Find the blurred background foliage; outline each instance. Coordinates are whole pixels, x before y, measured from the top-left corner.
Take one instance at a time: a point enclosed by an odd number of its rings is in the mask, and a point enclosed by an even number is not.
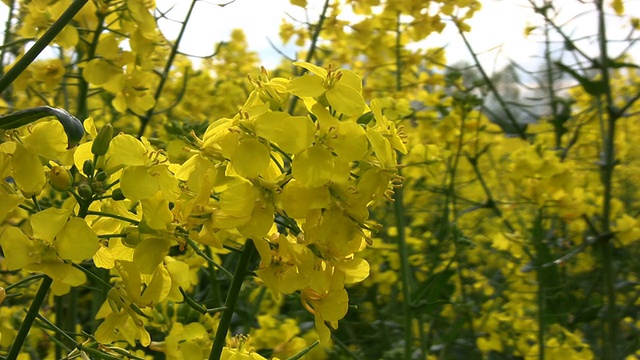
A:
[[[349,287],[350,309],[329,343],[315,348],[306,359],[640,359],[639,204],[640,162],[640,73],[634,51],[640,28],[638,14],[627,10],[638,1],[583,0],[593,6],[584,16],[593,18],[596,26],[586,40],[598,44],[599,52],[582,50],[583,40],[564,29],[571,24],[558,21],[564,1],[538,0],[520,1],[532,9],[539,25],[523,28],[523,35],[539,41],[542,51],[539,62],[533,70],[515,62],[493,74],[483,67],[465,34],[475,31],[467,22],[482,8],[482,1],[327,0],[318,19],[289,19],[281,24],[282,43],[294,42],[299,49],[296,60],[284,58],[277,68],[267,69],[270,76],[288,78],[301,74],[290,62],[301,59],[326,67],[351,69],[363,78],[365,99],[379,98],[383,114],[406,134],[407,155],[399,156],[404,184],[371,214],[383,226],[363,253],[372,271],[365,282]],[[109,123],[119,132],[145,136],[177,163],[187,160],[191,133],[201,136],[213,120],[236,115],[261,73],[259,55],[250,51],[242,30],[236,30],[201,61],[178,52],[180,39],[166,39],[155,23],[163,14],[151,0],[102,1],[89,1],[50,46],[50,56],[36,60],[1,96],[0,107],[7,112],[44,105],[67,109],[81,120],[91,115],[98,128]],[[286,358],[314,342],[313,321],[295,294],[275,298],[271,291],[247,279],[232,325],[232,332],[250,334],[253,346],[262,356]],[[5,72],[72,2],[68,0],[3,0],[10,12],[1,53]],[[153,341],[202,341],[215,320],[185,305],[168,301],[156,305],[158,321],[147,326]],[[208,307],[216,306],[229,285],[212,282],[201,257],[187,258],[175,248],[171,250],[192,268],[193,298]],[[474,61],[449,63],[445,49],[411,46],[446,27],[457,28]],[[30,297],[9,297],[0,306],[0,353],[9,347]],[[81,287],[77,295],[79,311],[74,331],[92,331],[95,310],[90,308],[91,288]],[[53,341],[35,327],[26,350],[32,358],[52,358]],[[627,38],[610,38],[605,27],[612,17],[630,28]],[[4,271],[0,285],[6,287],[24,277],[23,273]],[[238,257],[232,253],[212,254],[224,267],[231,268]],[[137,356],[164,357],[152,347],[132,347]],[[350,22],[339,16],[347,7],[360,17]],[[3,227],[20,220],[20,214],[4,214]],[[289,112],[299,113],[304,104],[291,98]],[[612,43],[624,43],[623,51],[609,51]],[[227,6],[249,6],[248,2],[239,0]],[[291,1],[304,8],[305,1]]]

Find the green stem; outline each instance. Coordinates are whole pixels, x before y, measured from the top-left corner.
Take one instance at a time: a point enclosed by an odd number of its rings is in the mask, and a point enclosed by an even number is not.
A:
[[[8,87],[19,75],[23,73],[26,69],[37,57],[55,38],[82,8],[89,0],[75,0],[65,11],[37,41],[33,45],[0,80],[0,93],[4,92]]]
[[[603,7],[604,0],[597,0],[596,4],[598,15],[598,38],[600,50],[600,74],[605,87],[605,94],[607,117],[607,129],[604,138],[604,156],[601,173],[601,177],[604,188],[602,218],[602,233],[606,234],[611,231],[612,194],[613,186],[613,174],[616,163],[615,154],[615,140],[616,120],[620,117],[620,113],[615,110],[610,78],[610,62],[607,45],[605,13]],[[603,340],[604,350],[603,358],[612,359],[617,359],[617,352],[616,345],[619,341],[618,336],[618,326],[616,310],[615,277],[610,239],[606,237],[599,240],[599,249],[601,254],[606,300],[606,314],[607,324]]]
[[[139,224],[139,220],[132,219],[115,214],[97,211],[88,211],[87,209],[85,216],[88,215],[93,215],[112,218],[124,221],[137,225]],[[79,214],[78,217],[84,217]]]
[[[320,34],[326,15],[330,1],[326,0],[324,5],[314,32],[311,39],[311,44],[306,56],[305,61],[310,62],[314,56]],[[298,98],[294,96],[292,99],[288,109],[288,113],[292,115],[297,103]],[[296,76],[304,74],[305,70],[304,70],[298,75],[297,70],[293,72]]]
[[[477,55],[469,42],[462,29],[456,21],[459,33],[475,64],[488,88],[495,97],[517,134],[521,139],[526,140],[527,138],[524,128],[519,124],[495,86],[493,82],[489,77],[480,62]]]
[[[352,351],[347,345],[333,334],[331,338],[334,343],[342,350],[343,350],[344,354],[348,355],[351,359],[357,360],[361,360],[359,356]]]
[[[45,277],[47,275],[41,274],[34,274],[36,275],[32,275],[20,280],[17,282],[10,285],[5,288],[5,291],[8,293],[11,289],[19,287],[26,283]]]
[[[198,0],[192,0],[192,1],[182,25],[181,29],[175,42],[173,45],[171,52],[167,61],[154,96],[155,104],[157,103],[170,72],[175,57],[178,52],[178,48],[190,19],[193,10],[197,1]],[[139,138],[143,136],[146,128],[155,110],[155,106],[153,106],[144,116],[140,117],[141,125],[137,137]]]
[[[543,243],[544,239],[544,232],[542,220],[543,214],[540,209],[536,218],[532,233],[532,239],[536,248],[536,255],[534,261],[536,265],[536,278],[538,288],[536,293],[538,305],[538,332],[537,332],[539,348],[538,355],[539,360],[545,360],[545,319],[544,312],[546,311],[545,304],[546,287],[547,283],[543,271],[544,271],[543,266],[545,262],[543,258],[542,250],[543,246],[547,246]]]
[[[405,226],[405,213],[403,195],[403,188],[398,188],[394,194],[394,213],[396,221],[398,250],[399,254],[403,300],[402,307],[403,305],[404,335],[404,359],[411,359],[412,345],[413,340],[412,335],[412,319],[410,306],[411,302],[410,294],[411,280],[410,267],[408,263],[408,249],[406,241]],[[397,13],[395,54],[396,60],[396,70],[395,74],[396,86],[396,90],[400,91],[402,87],[401,78],[402,63],[401,54],[402,45],[401,42],[401,20],[400,22],[401,12]],[[402,155],[398,152],[397,162],[402,163]],[[401,176],[401,170],[398,168],[398,175]]]
[[[544,56],[546,69],[545,70],[547,90],[551,108],[551,113],[553,117],[555,134],[555,145],[557,149],[562,149],[562,134],[560,130],[560,124],[557,124],[558,114],[558,101],[555,93],[554,82],[554,73],[553,62],[551,56],[553,50],[552,49],[550,31],[550,25],[545,21],[544,32],[545,39],[544,43],[545,45]],[[549,0],[545,1],[545,6],[551,6]]]
[[[196,254],[200,256],[207,261],[210,266],[214,266],[217,269],[224,273],[228,278],[232,278],[234,274],[232,274],[221,265],[216,263],[213,259],[205,254],[191,238],[187,236],[185,239],[188,245],[193,249]]]
[[[49,276],[44,277],[29,309],[23,321],[6,358],[6,360],[13,360],[17,359],[21,349],[43,303],[46,298],[47,293],[53,281]]]
[[[46,318],[38,314],[37,319],[43,323],[39,325],[46,325],[48,329],[65,338],[69,342],[75,344],[75,349],[88,353],[92,355],[98,359],[117,360],[121,360],[122,357],[111,356],[99,350],[97,350],[85,345],[76,343],[74,339],[62,330],[52,323]],[[129,358],[136,359],[141,359],[141,358],[134,356],[123,354]],[[115,349],[109,349],[116,352]],[[66,357],[62,358],[59,359],[67,359]]]
[[[55,319],[57,327],[61,329],[65,326],[63,321],[64,319],[63,311],[64,307],[63,301],[63,297],[56,296],[54,300],[55,308]],[[56,341],[55,352],[56,359],[62,359],[62,341],[60,333],[56,333],[55,337]]]
[[[108,293],[111,288],[109,285],[110,274],[108,269],[98,268],[94,266],[91,270],[87,269],[89,273],[93,274],[98,280],[94,280],[99,290],[95,292],[91,298],[91,307],[92,311],[91,314],[97,314],[97,313],[104,302],[108,297]],[[95,317],[91,317],[89,325],[89,329],[91,333],[94,333],[98,326],[98,321]]]
[[[395,191],[394,200],[394,214],[396,219],[397,235],[397,242],[399,254],[403,300],[402,304],[404,317],[404,325],[405,359],[411,359],[412,341],[412,318],[410,310],[410,286],[411,279],[410,268],[408,262],[408,249],[406,241],[405,226],[403,193],[403,189],[400,188]],[[402,159],[398,156],[398,163]]]
[[[4,39],[2,48],[0,52],[0,74],[4,74],[4,67],[5,55],[9,47],[5,46],[12,41],[11,37],[12,26],[15,4],[15,0],[10,0],[8,7],[8,14],[7,19],[5,23],[5,28]]]
[[[76,333],[76,328],[75,328],[78,323],[78,298],[79,292],[77,287],[71,287],[70,292],[62,297],[67,306],[66,317],[64,324],[63,330],[72,333]]]
[[[87,104],[89,88],[89,83],[83,78],[83,69],[79,67],[78,72],[79,85],[78,90],[78,102],[77,117],[82,120],[88,116],[88,108]],[[95,56],[95,51],[96,51],[100,36],[103,30],[105,15],[99,10],[97,20],[98,24],[93,34],[93,38],[88,48],[88,52],[85,61],[92,60]],[[79,57],[82,57],[82,53],[78,51]]]
[[[238,297],[244,278],[248,271],[247,267],[255,246],[251,239],[247,239],[241,253],[235,269],[225,303],[226,308],[222,314],[216,333],[213,345],[210,353],[209,360],[215,360],[220,358],[222,350],[225,344],[226,336],[228,332]]]
[[[221,296],[219,284],[216,273],[216,268],[213,264],[209,263],[207,267],[211,289],[210,297],[209,301],[204,303],[208,306],[219,307],[222,305]],[[208,258],[212,258],[213,256],[210,246],[205,246],[205,252]]]

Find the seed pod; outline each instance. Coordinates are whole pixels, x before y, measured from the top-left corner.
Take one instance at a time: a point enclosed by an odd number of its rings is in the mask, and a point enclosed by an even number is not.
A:
[[[113,137],[113,128],[111,124],[107,124],[102,127],[100,131],[94,140],[91,148],[91,152],[95,155],[100,156],[104,156],[107,152],[111,141]]]
[[[73,177],[70,171],[60,166],[53,166],[49,174],[50,176],[50,183],[53,189],[60,192],[66,192],[73,183]]]

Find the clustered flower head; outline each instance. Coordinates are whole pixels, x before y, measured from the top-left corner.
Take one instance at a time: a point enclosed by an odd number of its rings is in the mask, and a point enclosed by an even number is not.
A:
[[[186,186],[173,211],[183,227],[197,233],[194,238],[204,244],[221,244],[215,234],[226,229],[234,229],[255,243],[261,258],[261,264],[256,274],[275,294],[299,292],[305,307],[315,315],[317,328],[323,341],[329,338],[328,324],[335,329],[338,320],[346,315],[348,302],[345,284],[362,281],[369,273],[368,263],[357,255],[370,240],[370,232],[378,225],[369,219],[368,208],[380,202],[392,189],[391,181],[398,181],[394,151],[406,151],[393,126],[377,109],[373,120],[363,126],[357,120],[367,112],[368,108],[361,94],[362,86],[360,78],[349,70],[323,69],[309,63],[294,63],[314,73],[289,80],[282,78],[269,79],[265,71],[259,80],[251,81],[257,86],[235,117],[222,119],[212,123],[201,138],[195,138],[197,146],[190,158],[177,168],[175,174]],[[292,115],[282,110],[291,95],[300,97],[304,104],[305,112]]]
[[[222,253],[224,246],[239,247],[252,240],[261,259],[255,275],[274,295],[299,293],[303,308],[313,314],[320,339],[325,343],[348,311],[349,300],[345,285],[363,281],[369,274],[369,263],[358,254],[371,242],[371,232],[381,226],[369,218],[369,209],[390,196],[400,180],[397,174],[396,151],[406,153],[401,131],[382,114],[378,100],[371,101],[371,110],[363,99],[361,79],[348,69],[324,69],[308,63],[294,63],[313,72],[294,79],[270,78],[265,70],[253,83],[256,87],[234,117],[213,120],[200,139],[193,133],[189,159],[175,164],[163,150],[155,148],[147,139],[120,133],[112,137],[110,124],[98,131],[92,118],[85,120],[86,141],[67,151],[64,133],[57,122],[43,122],[26,129],[24,136],[18,134],[2,146],[0,169],[4,177],[0,201],[10,205],[3,214],[7,214],[28,198],[35,199],[49,186],[62,193],[71,191],[75,196],[67,199],[62,210],[53,207],[33,213],[26,228],[10,227],[3,232],[0,241],[9,271],[22,268],[52,276],[57,295],[86,282],[86,275],[76,266],[90,259],[98,267],[110,270],[113,285],[96,317],[102,321],[94,336],[99,343],[108,344],[120,341],[148,346],[153,343],[147,328],[156,306],[166,300],[184,301],[184,291],[194,285],[190,275],[195,265],[184,258],[168,256],[172,246],[182,252],[207,245]],[[302,99],[301,111],[290,114],[283,109],[294,95]],[[44,131],[55,131],[61,140],[42,142]],[[152,346],[170,352],[172,340]],[[45,155],[50,164],[40,162]],[[75,175],[68,170],[75,164]]]

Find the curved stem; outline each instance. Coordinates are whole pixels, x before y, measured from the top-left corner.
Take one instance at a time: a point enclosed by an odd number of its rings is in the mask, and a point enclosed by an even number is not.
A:
[[[255,247],[254,243],[251,239],[247,239],[241,253],[234,273],[225,303],[225,309],[221,317],[210,354],[209,360],[213,360],[220,359],[221,354],[229,328],[236,304],[239,293],[245,276],[248,272],[248,264]]]
[[[6,358],[6,360],[15,360],[18,356],[25,340],[29,332],[46,297],[46,295],[53,281],[49,276],[45,276],[39,287],[31,305],[23,321]]]

